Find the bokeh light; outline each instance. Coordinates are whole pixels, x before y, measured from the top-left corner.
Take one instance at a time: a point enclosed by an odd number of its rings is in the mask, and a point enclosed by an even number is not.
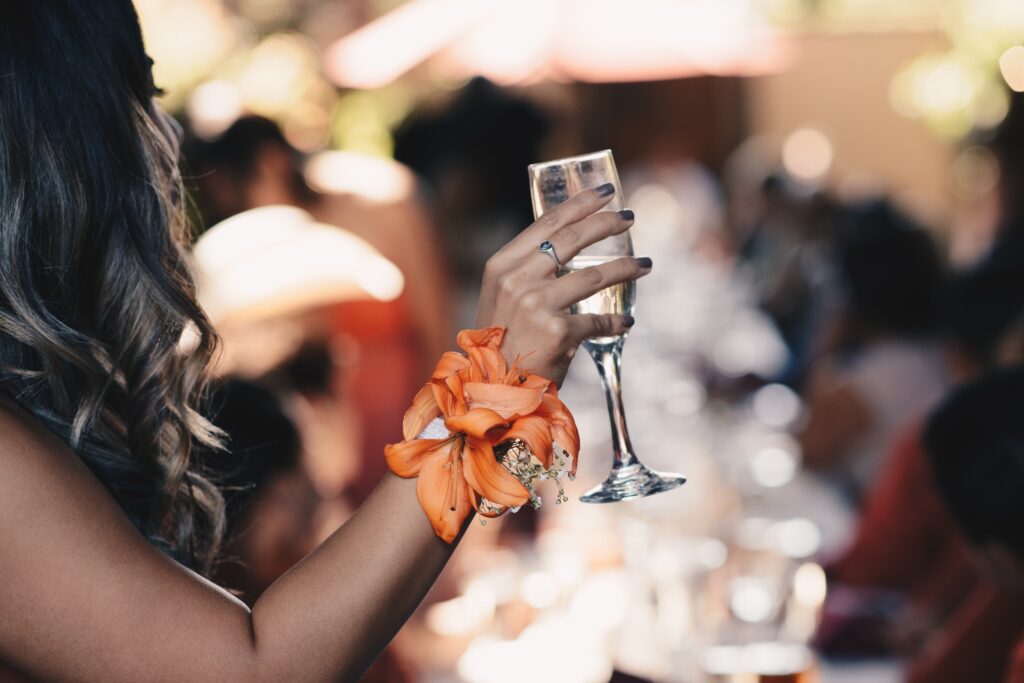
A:
[[[775,488],[783,486],[791,481],[797,474],[799,465],[798,460],[793,454],[786,450],[776,447],[770,447],[758,451],[753,457],[750,464],[752,476],[757,483],[768,488]]]
[[[211,80],[200,85],[192,92],[186,107],[190,122],[195,133],[204,139],[212,139],[227,129],[244,111],[243,98],[240,88],[234,83],[223,80]]]
[[[521,588],[523,600],[535,608],[542,609],[550,606],[557,601],[560,591],[558,583],[552,575],[544,572],[531,572],[524,577]]]
[[[800,398],[793,390],[781,384],[769,384],[755,391],[752,401],[752,408],[755,416],[766,424],[778,427],[787,427],[795,423],[800,416],[802,407]]]
[[[827,580],[824,570],[820,565],[813,563],[805,563],[798,568],[794,575],[793,583],[795,599],[804,606],[817,609],[824,603],[827,591]]]
[[[494,594],[482,582],[476,582],[467,589],[464,595],[432,605],[426,615],[427,627],[441,636],[457,636],[470,634],[489,624],[495,612],[496,602]]]
[[[1000,58],[999,64],[1002,75],[1008,86],[1016,92],[1024,92],[1024,46],[1019,45],[1009,48]]]
[[[768,578],[756,577],[742,577],[733,580],[730,585],[730,609],[735,616],[742,621],[750,623],[762,623],[770,619],[774,614],[778,606],[778,596],[776,588]]]
[[[994,190],[999,182],[1000,172],[998,161],[990,149],[977,145],[972,145],[960,152],[954,160],[952,167],[952,174],[955,185],[955,189],[969,197],[978,197],[986,195]]]
[[[415,179],[408,170],[390,160],[353,152],[330,151],[320,153],[312,157],[306,167],[305,176],[311,187],[321,192],[333,194],[352,194],[370,202],[383,203],[398,202],[411,196],[415,189]]]
[[[828,173],[832,165],[834,157],[833,145],[827,136],[821,131],[814,128],[801,128],[790,134],[785,140],[782,151],[782,159],[785,168],[790,175],[799,180],[812,183],[822,181]]]

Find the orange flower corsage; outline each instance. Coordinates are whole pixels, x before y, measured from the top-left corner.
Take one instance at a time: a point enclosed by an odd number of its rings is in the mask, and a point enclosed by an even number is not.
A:
[[[574,476],[579,448],[579,434],[572,416],[557,394],[557,388],[552,381],[522,369],[517,358],[509,367],[499,349],[505,332],[502,327],[460,331],[456,343],[467,353],[445,352],[429,381],[416,395],[403,420],[404,442],[385,446],[386,462],[393,473],[405,478],[417,477],[417,496],[437,535],[450,544],[455,539],[472,509],[489,518],[531,502],[536,508],[540,501],[533,488],[537,479],[556,478],[565,471]],[[416,438],[432,420],[443,416],[447,438]]]

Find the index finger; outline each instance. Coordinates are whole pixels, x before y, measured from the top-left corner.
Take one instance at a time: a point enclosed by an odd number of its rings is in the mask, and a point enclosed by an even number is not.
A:
[[[548,239],[561,228],[581,220],[595,213],[613,200],[616,190],[615,184],[606,183],[597,187],[580,191],[561,204],[547,211],[509,243],[509,250],[521,256],[532,254],[541,242]]]

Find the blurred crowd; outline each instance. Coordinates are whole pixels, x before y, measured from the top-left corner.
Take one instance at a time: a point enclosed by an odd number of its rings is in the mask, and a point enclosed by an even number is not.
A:
[[[805,467],[826,478],[847,496],[859,519],[854,540],[841,555],[828,559],[829,596],[817,638],[820,649],[834,656],[902,655],[910,658],[908,681],[1020,680],[1024,643],[1024,596],[1020,592],[1024,554],[1019,533],[1021,515],[1016,491],[1024,465],[1024,445],[1016,435],[1014,380],[1024,352],[1024,256],[1019,196],[1024,108],[1018,97],[1000,129],[985,142],[1000,162],[1002,182],[996,193],[1000,209],[995,237],[975,262],[951,269],[942,240],[882,198],[852,205],[792,188],[783,177],[769,176],[761,187],[762,212],[745,232],[739,255],[754,271],[763,305],[776,321],[792,353],[782,379],[805,399],[806,418],[796,431]]]
[[[783,343],[782,363],[730,373],[710,365],[701,380],[713,400],[737,403],[761,387],[783,385],[800,397],[803,410],[791,428],[805,472],[834,491],[856,520],[856,531],[840,552],[818,558],[828,575],[829,590],[814,645],[827,658],[902,658],[912,683],[1024,681],[1024,421],[1018,414],[1024,395],[1024,174],[1024,99],[1016,97],[1004,122],[991,136],[970,141],[998,159],[1001,183],[992,191],[999,218],[994,235],[970,262],[950,263],[950,240],[884,195],[840,197],[825,184],[796,179],[771,153],[753,160],[747,145],[718,160],[684,144],[649,145],[619,159],[627,191],[654,183],[687,213],[665,222],[653,261],[664,277],[687,265],[671,256],[680,249],[742,282]],[[220,235],[234,261],[252,260],[247,290],[263,292],[261,300],[224,298],[228,266],[199,258],[201,295],[217,301],[214,318],[224,341],[214,405],[216,421],[230,436],[230,453],[211,456],[208,464],[228,491],[232,540],[219,578],[249,602],[346,519],[384,472],[383,445],[400,439],[401,417],[412,395],[460,327],[471,327],[476,287],[485,258],[531,221],[525,165],[565,152],[564,114],[478,79],[438,104],[415,111],[395,132],[395,161],[337,153],[324,164],[308,163],[271,120],[245,115],[213,137],[190,132],[185,156],[200,236],[197,254]],[[380,257],[400,270],[404,286],[397,296],[374,294],[374,281],[325,282],[314,268],[278,284],[276,270],[287,268],[264,212],[283,205],[299,210],[288,219],[354,236],[358,263]],[[417,678],[415,649],[401,639],[370,675],[370,680],[399,681]],[[488,547],[535,534],[535,517],[524,513],[467,539]],[[669,121],[650,140],[688,136]],[[454,579],[443,579],[431,601],[451,596]],[[259,233],[260,254],[249,248],[247,235]]]

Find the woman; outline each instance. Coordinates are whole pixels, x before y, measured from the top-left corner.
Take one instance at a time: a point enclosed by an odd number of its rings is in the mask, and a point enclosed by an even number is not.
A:
[[[827,343],[829,351],[812,369],[805,391],[807,418],[798,435],[805,465],[822,473],[858,504],[873,486],[884,463],[885,453],[906,426],[930,408],[947,389],[949,378],[937,339],[940,293],[945,274],[941,259],[929,234],[887,202],[880,201],[852,209],[837,244],[840,278],[846,299]]]
[[[155,90],[135,13],[129,0],[7,0],[0,4],[0,379],[4,397],[0,411],[0,658],[32,677],[63,680],[145,681],[355,680],[420,602],[453,550],[435,537],[417,502],[414,481],[388,475],[352,519],[248,608],[201,576],[214,558],[223,516],[221,497],[195,470],[191,455],[199,445],[216,445],[217,433],[197,410],[206,365],[215,349],[214,334],[196,302],[183,251],[186,233],[176,172],[178,139],[175,125],[151,103]],[[535,371],[560,381],[581,338],[623,332],[632,318],[563,314],[568,305],[610,284],[644,275],[651,264],[644,259],[623,259],[557,279],[550,259],[537,246],[550,239],[564,261],[592,242],[629,228],[631,213],[596,212],[610,200],[610,186],[581,193],[525,230],[487,263],[477,324],[507,326],[503,354],[528,357]]]

